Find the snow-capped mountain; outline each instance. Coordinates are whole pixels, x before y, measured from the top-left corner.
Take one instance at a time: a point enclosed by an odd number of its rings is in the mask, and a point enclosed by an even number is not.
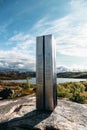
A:
[[[75,68],[62,66],[58,66],[60,67],[57,67],[56,72],[57,70],[57,73],[70,72],[82,72],[87,71],[86,67],[85,69],[81,68]]]
[[[63,66],[59,66],[57,69],[57,73],[66,72],[70,72],[70,69],[66,67]]]
[[[63,66],[58,66],[56,69],[56,73],[70,72],[85,72],[86,71],[87,73],[87,69],[80,68],[76,68]],[[0,71],[14,71],[25,72],[29,72],[27,71],[31,72],[35,72],[35,70],[31,69],[27,68],[29,69],[25,68],[27,69],[23,68],[22,70],[22,68],[18,68],[14,66],[11,66],[7,67],[0,67]]]

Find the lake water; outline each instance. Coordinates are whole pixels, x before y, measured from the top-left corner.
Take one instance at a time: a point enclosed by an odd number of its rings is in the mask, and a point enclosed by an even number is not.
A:
[[[80,79],[68,78],[57,78],[57,83],[72,82],[85,81],[87,81],[87,79]],[[3,80],[4,83],[6,81],[11,82],[26,82],[26,80]],[[31,78],[29,81],[29,83],[34,84],[36,84],[36,78]]]

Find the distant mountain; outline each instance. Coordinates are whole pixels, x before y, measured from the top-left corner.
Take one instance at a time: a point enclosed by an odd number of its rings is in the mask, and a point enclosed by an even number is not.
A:
[[[79,69],[75,68],[72,68],[63,66],[59,66],[58,68],[57,66],[57,73],[72,72],[82,72],[86,71],[87,73],[87,69],[81,69],[77,68]]]
[[[63,66],[59,66],[57,69],[57,73],[66,72],[70,72],[70,69],[66,67]]]
[[[5,67],[1,68],[3,67],[0,67],[0,72],[4,72],[4,71],[8,72],[17,71],[21,73],[22,72],[34,72],[32,70],[22,69],[17,68],[13,67],[3,68]]]
[[[69,72],[85,72],[86,71],[87,73],[87,69],[83,69],[77,68],[79,69],[70,67],[62,66],[60,66],[56,68],[56,73],[60,73]],[[24,69],[18,68],[14,66],[9,66],[8,68],[2,67],[0,67],[0,72],[4,72],[2,71],[9,72],[13,72],[14,71],[15,72],[16,71],[20,73],[25,72],[35,72],[35,71],[25,68],[27,69]]]
[[[14,68],[8,69],[10,68],[6,69],[8,68],[2,68],[4,69],[0,69],[0,80],[6,80],[4,79],[8,80],[9,78],[9,80],[14,79],[26,79],[28,77],[36,77],[36,72],[29,70],[31,71],[24,69],[12,69]],[[59,68],[58,66],[56,73],[57,73],[57,77],[60,78],[86,78],[87,80],[87,71],[83,71],[78,69],[71,69],[66,67],[60,66]]]

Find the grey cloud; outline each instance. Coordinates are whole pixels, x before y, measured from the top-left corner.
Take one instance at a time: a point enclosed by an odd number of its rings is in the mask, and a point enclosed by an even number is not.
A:
[[[7,60],[0,60],[0,69],[5,69],[3,68],[7,69],[5,68],[10,69],[18,70],[22,69],[29,70],[33,70],[31,71],[35,70],[35,64],[33,63],[29,63],[29,61],[27,60],[21,60],[21,62],[19,61],[16,62],[15,60],[14,62]]]

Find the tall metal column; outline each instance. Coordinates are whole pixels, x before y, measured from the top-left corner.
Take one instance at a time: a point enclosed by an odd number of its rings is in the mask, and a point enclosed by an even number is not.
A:
[[[47,35],[43,36],[37,37],[36,42],[36,81],[37,85],[36,94],[36,105],[37,109],[42,110],[52,110],[50,111],[54,110],[54,109],[57,104],[56,86],[56,74],[55,57],[56,56],[55,49],[55,43],[52,35]]]

